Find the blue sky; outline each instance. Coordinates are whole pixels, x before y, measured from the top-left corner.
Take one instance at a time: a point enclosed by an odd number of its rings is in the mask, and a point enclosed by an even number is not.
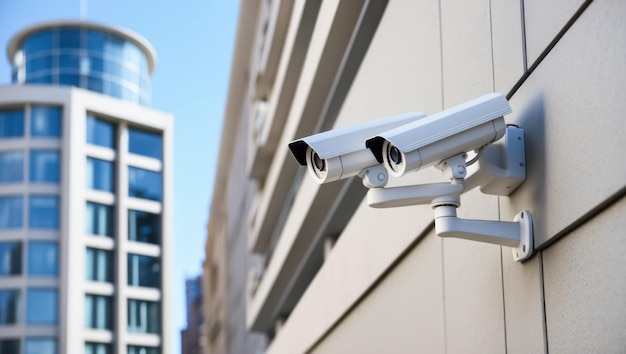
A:
[[[239,1],[227,0],[184,0],[180,1],[150,0],[89,0],[87,6],[87,20],[125,27],[143,36],[152,43],[157,52],[158,62],[152,81],[152,108],[172,113],[175,117],[174,178],[174,257],[173,280],[174,289],[172,314],[174,321],[167,330],[171,331],[173,336],[173,353],[180,353],[180,329],[185,325],[184,290],[185,278],[200,274],[203,256],[210,201],[212,191],[234,43]],[[29,25],[43,21],[80,18],[80,0],[0,0],[0,85],[10,84],[10,68],[6,56],[6,46],[10,38],[18,31]]]

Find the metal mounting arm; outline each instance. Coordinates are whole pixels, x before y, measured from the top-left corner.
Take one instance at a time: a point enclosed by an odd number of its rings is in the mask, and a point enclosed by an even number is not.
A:
[[[367,197],[369,206],[377,208],[385,208],[415,205],[431,204],[435,212],[435,228],[438,236],[459,238],[511,247],[514,261],[524,261],[533,255],[533,232],[532,217],[529,211],[522,211],[516,215],[513,222],[461,219],[457,217],[456,208],[460,207],[460,194],[479,186],[482,193],[506,196],[513,192],[526,178],[524,133],[522,128],[507,127],[504,138],[499,142],[484,148],[476,164],[468,168],[466,161],[467,155],[463,153],[444,160],[437,166],[450,181],[449,182],[387,188],[380,188],[385,185],[378,184],[379,188],[373,188],[367,173],[364,176],[364,184],[370,188]]]
[[[513,257],[515,261],[523,261],[530,257],[533,251],[532,222],[531,214],[527,211],[523,211],[517,214],[513,222],[500,221],[472,220],[461,219],[457,217],[456,207],[448,205],[439,205],[434,207],[435,215],[435,224],[436,234],[441,237],[450,237],[482,242],[512,247]]]

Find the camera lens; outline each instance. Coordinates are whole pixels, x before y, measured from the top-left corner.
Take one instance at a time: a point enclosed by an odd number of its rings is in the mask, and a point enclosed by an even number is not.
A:
[[[325,169],[325,160],[321,159],[318,155],[318,154],[314,152],[312,157],[312,161],[315,168],[316,169],[319,171],[324,171]]]
[[[401,153],[398,148],[394,146],[390,146],[388,150],[388,157],[391,162],[397,165],[398,163],[399,165],[402,161],[402,157]]]

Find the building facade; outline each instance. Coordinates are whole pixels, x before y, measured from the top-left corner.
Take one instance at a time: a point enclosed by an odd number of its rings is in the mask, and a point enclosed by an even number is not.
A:
[[[163,324],[169,323],[170,294],[171,242],[172,118],[169,114],[148,108],[150,77],[156,65],[155,51],[146,40],[128,30],[80,21],[63,21],[35,25],[16,34],[9,43],[7,53],[13,68],[13,85],[0,87],[0,236],[2,274],[0,294],[3,317],[0,327],[0,351],[21,354],[42,353],[145,354],[168,353],[171,337]]]
[[[227,228],[221,235],[232,248],[242,242],[250,254],[234,261],[250,269],[245,322],[249,331],[268,335],[267,353],[518,353],[623,352],[626,348],[626,286],[623,233],[626,223],[626,182],[621,158],[626,152],[626,122],[620,117],[626,106],[621,96],[626,80],[625,6],[618,0],[540,1],[438,0],[416,1],[294,1],[286,19],[280,15],[285,2],[277,0],[242,9],[222,138],[217,181],[221,191],[214,194],[210,220]],[[359,177],[318,186],[289,154],[288,143],[306,135],[414,110],[433,114],[491,91],[505,93],[513,110],[504,119],[525,129],[527,180],[509,196],[489,196],[476,189],[461,196],[460,218],[511,221],[517,212],[529,209],[534,219],[534,256],[522,264],[514,261],[509,247],[435,236],[433,211],[429,205],[384,209],[369,208]],[[446,181],[438,170],[431,168],[389,182],[390,186]],[[259,256],[260,263],[242,261]]]
[[[249,280],[254,276],[248,270],[259,268],[263,258],[249,252],[247,237],[247,210],[255,190],[245,170],[247,163],[245,159],[230,159],[235,156],[244,157],[249,146],[244,143],[227,140],[237,136],[233,130],[237,129],[242,132],[246,132],[247,122],[240,123],[240,117],[247,115],[250,109],[242,99],[248,93],[251,82],[246,79],[246,75],[255,43],[256,33],[252,29],[265,24],[257,21],[258,11],[264,7],[265,2],[252,1],[240,6],[239,17],[228,91],[228,99],[217,168],[216,178],[213,190],[205,250],[206,255],[203,267],[204,285],[204,324],[202,334],[205,354],[247,353],[252,354],[262,353],[266,345],[266,338],[264,334],[249,331],[246,325],[246,317]],[[224,149],[235,149],[234,154],[223,154]],[[289,11],[283,10],[280,16],[288,18]],[[284,1],[282,7],[289,6],[290,1]]]

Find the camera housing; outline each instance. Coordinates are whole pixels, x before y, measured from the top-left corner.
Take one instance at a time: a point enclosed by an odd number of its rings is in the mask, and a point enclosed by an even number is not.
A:
[[[421,119],[389,130],[367,139],[365,143],[379,163],[383,163],[392,176],[399,177],[410,171],[415,171],[431,165],[437,164],[446,159],[461,153],[479,149],[501,138],[504,134],[506,127],[503,116],[511,112],[510,106],[504,95],[497,93],[488,94]]]
[[[306,166],[310,174],[316,182],[320,184],[339,180],[357,175],[367,168],[373,166],[381,164],[365,146],[363,142],[368,138],[379,133],[423,119],[426,115],[421,112],[412,112],[404,114],[387,117],[324,132],[306,137],[289,143],[289,148],[293,155],[300,165]]]

